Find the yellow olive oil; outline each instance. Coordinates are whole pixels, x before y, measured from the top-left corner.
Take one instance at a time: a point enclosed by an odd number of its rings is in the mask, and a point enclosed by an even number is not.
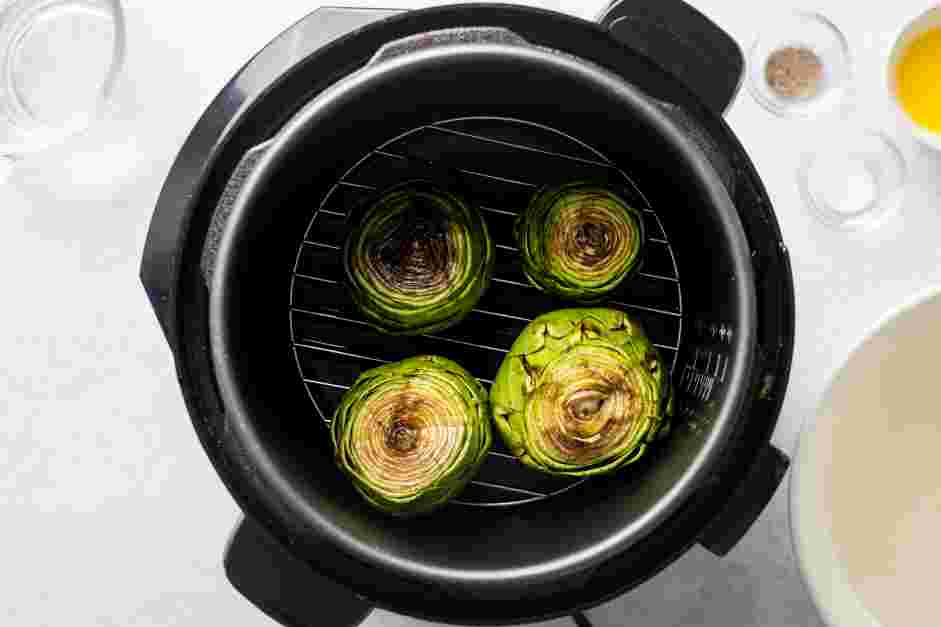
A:
[[[934,28],[918,36],[903,53],[895,71],[897,96],[902,107],[916,124],[936,133],[941,133],[941,28]]]

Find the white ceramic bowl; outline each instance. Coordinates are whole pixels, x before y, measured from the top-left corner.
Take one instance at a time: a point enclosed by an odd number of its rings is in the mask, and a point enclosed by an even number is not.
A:
[[[917,37],[927,31],[941,26],[941,5],[936,5],[922,13],[907,23],[898,33],[888,53],[887,58],[885,79],[888,93],[898,117],[913,135],[924,144],[941,152],[941,134],[929,130],[915,122],[903,108],[898,98],[895,76],[897,67],[907,49]]]
[[[831,438],[840,431],[832,428],[832,416],[849,416],[862,420],[865,416],[850,412],[847,399],[858,398],[861,382],[881,382],[885,376],[880,369],[888,354],[893,354],[894,363],[919,358],[941,346],[941,289],[933,288],[887,315],[864,336],[829,382],[815,417],[804,425],[790,478],[790,516],[792,538],[802,576],[820,614],[830,627],[927,627],[941,624],[936,614],[926,623],[881,623],[853,582],[842,553],[834,539],[833,502],[828,500],[825,476],[829,467],[846,461],[847,456],[840,456]],[[874,490],[891,489],[893,455],[905,456],[906,450],[878,451],[871,461],[887,475],[881,486],[873,486]],[[931,373],[919,369],[917,378],[930,380]],[[931,390],[924,390],[926,407],[932,403]],[[872,507],[883,505],[876,492]],[[896,416],[883,406],[885,416]],[[927,459],[928,473],[935,462]],[[845,468],[845,472],[856,473],[857,468]],[[867,516],[870,511],[859,511],[859,517]],[[901,516],[902,512],[888,512],[893,516]],[[873,541],[880,542],[887,539],[880,537]],[[859,481],[866,481],[861,472]],[[892,420],[892,429],[898,428]]]

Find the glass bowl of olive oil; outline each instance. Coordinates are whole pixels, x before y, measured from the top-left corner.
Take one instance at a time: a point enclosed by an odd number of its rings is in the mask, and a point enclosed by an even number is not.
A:
[[[887,66],[887,88],[899,116],[914,136],[926,145],[941,151],[941,6],[934,6],[903,26],[890,51]]]

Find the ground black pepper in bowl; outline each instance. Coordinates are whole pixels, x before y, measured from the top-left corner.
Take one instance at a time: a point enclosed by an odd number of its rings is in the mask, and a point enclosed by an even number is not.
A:
[[[774,114],[786,117],[807,119],[840,108],[845,96],[851,93],[852,61],[847,40],[836,26],[825,17],[817,13],[802,11],[790,11],[767,18],[766,26],[759,31],[750,53],[748,87],[757,101]]]
[[[787,46],[777,50],[769,56],[765,66],[765,78],[770,88],[781,98],[812,98],[818,93],[824,73],[823,63],[818,55],[807,47]]]

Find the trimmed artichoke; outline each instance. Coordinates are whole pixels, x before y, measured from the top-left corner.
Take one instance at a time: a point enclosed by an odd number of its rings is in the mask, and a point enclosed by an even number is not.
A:
[[[497,429],[511,452],[524,464],[550,474],[581,477],[605,474],[634,462],[643,455],[649,443],[666,432],[672,412],[672,395],[667,372],[659,354],[637,325],[624,312],[608,309],[567,309],[544,314],[529,324],[517,339],[501,365],[490,393],[492,411]]]
[[[334,415],[331,427],[337,463],[365,499],[377,509],[400,517],[428,512],[440,506],[460,492],[475,473],[490,449],[492,438],[487,395],[482,385],[461,366],[446,358],[435,356],[418,356],[363,372],[346,393]]]
[[[479,211],[462,199],[429,183],[420,181],[399,185],[387,191],[368,207],[352,227],[344,248],[344,267],[353,299],[369,323],[377,329],[392,334],[418,334],[436,331],[457,323],[473,309],[489,283],[494,261],[494,246]]]
[[[640,265],[645,235],[642,213],[628,204],[619,193],[605,185],[577,182],[540,190],[516,223],[516,236],[522,259],[523,270],[530,281],[545,292],[565,298],[587,301],[599,300],[612,291]]]

